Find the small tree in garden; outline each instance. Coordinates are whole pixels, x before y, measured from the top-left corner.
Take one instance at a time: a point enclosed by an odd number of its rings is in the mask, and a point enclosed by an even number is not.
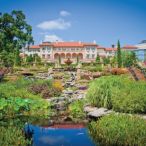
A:
[[[108,57],[104,57],[103,60],[103,64],[106,65],[110,63],[110,58]]]
[[[21,65],[21,61],[20,52],[17,48],[15,55],[15,64],[16,66],[20,66]]]
[[[122,56],[123,64],[124,67],[129,67],[133,65],[137,62],[137,60],[135,52],[122,52]]]
[[[120,41],[118,39],[117,48],[117,58],[118,68],[121,68],[122,64],[122,59],[121,52]]]
[[[31,55],[30,55],[26,57],[26,63],[31,63],[32,64],[34,60],[33,56]]]
[[[60,54],[58,58],[59,64],[60,66],[61,64],[61,58]]]
[[[39,54],[34,54],[33,57],[33,59],[36,64],[40,64],[41,62],[41,58],[37,55]]]
[[[96,61],[98,64],[100,62],[100,58],[99,54],[97,54]]]
[[[79,62],[79,56],[77,54],[77,66]]]

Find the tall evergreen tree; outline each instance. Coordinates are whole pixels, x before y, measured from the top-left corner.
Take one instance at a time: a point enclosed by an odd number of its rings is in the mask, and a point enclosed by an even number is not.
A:
[[[20,66],[21,64],[21,60],[20,53],[19,49],[17,49],[15,55],[15,64],[16,66]]]
[[[122,57],[121,52],[120,41],[118,39],[117,48],[117,58],[118,68],[121,68],[122,66]]]

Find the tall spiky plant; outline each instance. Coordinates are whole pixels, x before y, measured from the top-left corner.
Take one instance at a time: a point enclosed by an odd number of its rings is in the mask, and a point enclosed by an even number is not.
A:
[[[118,39],[117,48],[117,58],[118,68],[121,68],[122,66],[122,59],[121,52],[120,41]]]

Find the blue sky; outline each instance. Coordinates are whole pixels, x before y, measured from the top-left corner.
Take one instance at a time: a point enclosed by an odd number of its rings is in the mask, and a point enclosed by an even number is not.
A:
[[[43,40],[50,41],[56,40],[71,41],[78,41],[91,42],[94,40],[100,45],[106,46],[110,46],[116,43],[119,38],[122,44],[122,45],[127,44],[138,44],[141,40],[146,39],[146,0],[0,0],[0,11],[4,13],[5,12],[11,12],[13,9],[18,10],[22,10],[26,14],[27,22],[32,25],[33,31],[33,35],[35,42],[35,44],[39,43]]]

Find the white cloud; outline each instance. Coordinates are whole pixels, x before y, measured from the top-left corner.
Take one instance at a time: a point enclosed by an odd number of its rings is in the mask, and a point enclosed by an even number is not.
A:
[[[63,19],[59,18],[59,19],[47,21],[45,21],[37,25],[37,27],[38,27],[44,30],[53,30],[57,29],[62,30],[69,28],[71,25],[71,23],[66,21]]]
[[[64,40],[58,36],[54,34],[52,35],[45,35],[44,40],[45,41],[54,42],[58,41],[62,42]]]
[[[60,15],[64,17],[67,16],[71,15],[70,14],[68,11],[62,10],[61,12],[60,10]]]

